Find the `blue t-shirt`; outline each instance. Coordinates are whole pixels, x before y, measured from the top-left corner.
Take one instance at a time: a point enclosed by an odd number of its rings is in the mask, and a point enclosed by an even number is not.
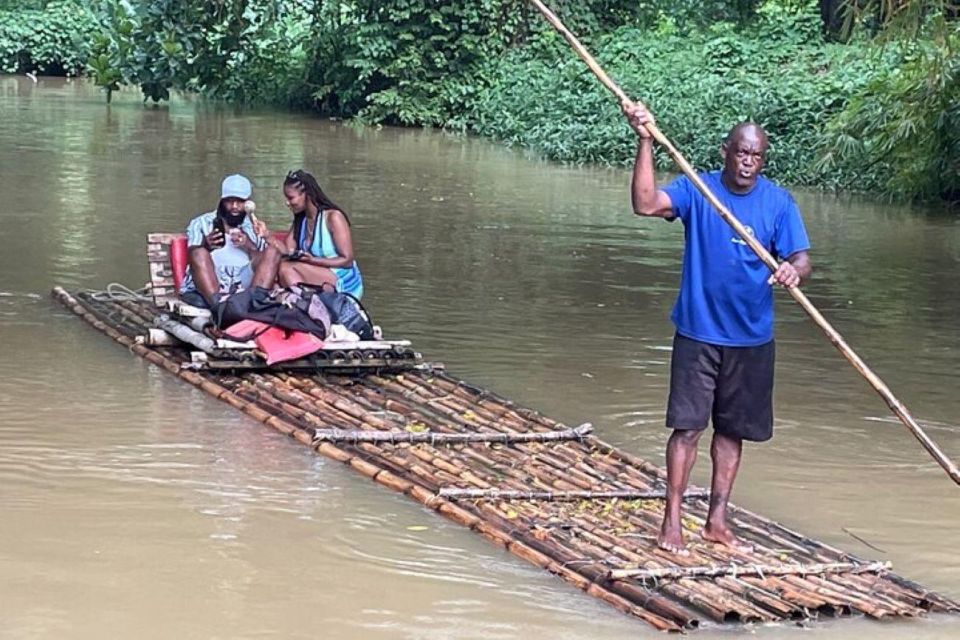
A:
[[[662,189],[670,198],[675,216],[683,222],[685,229],[685,246],[681,287],[671,318],[680,334],[693,339],[717,345],[743,347],[765,344],[773,339],[773,287],[766,283],[772,272],[753,251],[720,216],[686,176],[681,176]],[[722,183],[720,171],[700,174],[701,179],[728,209],[775,258],[782,261],[797,252],[809,249],[809,240],[797,206],[790,193],[761,176],[749,193],[741,195],[730,192]]]

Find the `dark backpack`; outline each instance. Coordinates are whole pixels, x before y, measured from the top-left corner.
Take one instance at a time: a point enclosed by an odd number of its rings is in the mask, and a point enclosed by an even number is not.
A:
[[[358,335],[361,340],[374,340],[373,324],[369,314],[357,297],[347,293],[334,290],[332,285],[326,284],[318,289],[315,295],[321,299],[329,312],[331,324],[342,324],[350,331]]]
[[[235,323],[245,319],[255,320],[291,331],[300,331],[310,333],[324,340],[329,332],[331,318],[325,304],[317,298],[318,293],[314,290],[306,292],[283,291],[276,293],[261,287],[254,288],[230,295],[219,303],[214,310],[214,318],[219,328],[226,328]]]

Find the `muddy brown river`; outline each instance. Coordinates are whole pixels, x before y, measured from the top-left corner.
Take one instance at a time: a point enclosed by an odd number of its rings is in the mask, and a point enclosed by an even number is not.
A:
[[[658,638],[662,635],[487,543],[483,539],[263,426],[127,352],[57,305],[48,294],[53,286],[102,289],[111,281],[139,287],[147,280],[144,237],[149,231],[180,231],[191,216],[215,207],[221,176],[238,170],[253,178],[259,216],[276,229],[290,223],[279,188],[286,171],[305,166],[353,219],[355,249],[366,281],[365,303],[388,334],[409,338],[428,359],[444,362],[451,373],[570,423],[593,422],[601,437],[660,464],[667,432],[663,426],[672,328],[668,318],[679,277],[683,228],[631,215],[626,170],[562,167],[483,141],[427,131],[352,127],[306,115],[229,109],[181,98],[159,108],[145,107],[134,92],[120,92],[110,107],[92,86],[75,80],[0,78],[0,314],[0,639],[20,639],[459,638]],[[733,501],[862,557],[890,560],[898,573],[960,599],[960,491],[786,295],[779,295],[775,440],[747,447]],[[816,276],[804,290],[949,454],[960,459],[960,215],[935,207],[913,207],[800,191],[796,195],[811,235]],[[695,637],[831,638],[956,638],[960,620],[935,617],[917,621],[824,620],[805,630],[790,626],[701,629]],[[705,484],[710,466],[702,455],[694,480]]]

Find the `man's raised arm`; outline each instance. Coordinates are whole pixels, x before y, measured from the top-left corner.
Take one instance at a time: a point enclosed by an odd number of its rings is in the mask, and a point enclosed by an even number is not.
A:
[[[636,215],[658,217],[670,217],[674,215],[670,198],[665,192],[657,189],[654,173],[653,158],[653,139],[644,124],[654,122],[652,115],[641,105],[634,103],[625,103],[622,107],[625,115],[638,136],[638,147],[633,174],[631,191],[633,209]]]

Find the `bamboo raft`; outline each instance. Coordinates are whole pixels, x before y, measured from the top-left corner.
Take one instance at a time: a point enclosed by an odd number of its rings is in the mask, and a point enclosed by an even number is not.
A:
[[[441,368],[417,361],[400,368],[372,366],[351,372],[297,368],[284,370],[196,369],[187,348],[177,345],[148,346],[143,340],[160,311],[153,303],[135,299],[111,300],[85,294],[72,295],[57,286],[52,294],[66,307],[129,350],[261,422],[390,489],[400,492],[529,562],[552,573],[594,597],[661,630],[682,631],[713,623],[765,623],[862,614],[872,618],[915,617],[931,612],[960,613],[960,604],[891,572],[889,563],[869,561],[805,536],[750,511],[730,505],[730,522],[736,533],[755,547],[748,554],[701,541],[697,533],[705,523],[709,497],[703,489],[692,488],[687,495],[684,524],[691,554],[680,558],[659,550],[655,541],[663,510],[664,470],[598,439],[588,424],[572,429],[541,414],[446,374]]]

